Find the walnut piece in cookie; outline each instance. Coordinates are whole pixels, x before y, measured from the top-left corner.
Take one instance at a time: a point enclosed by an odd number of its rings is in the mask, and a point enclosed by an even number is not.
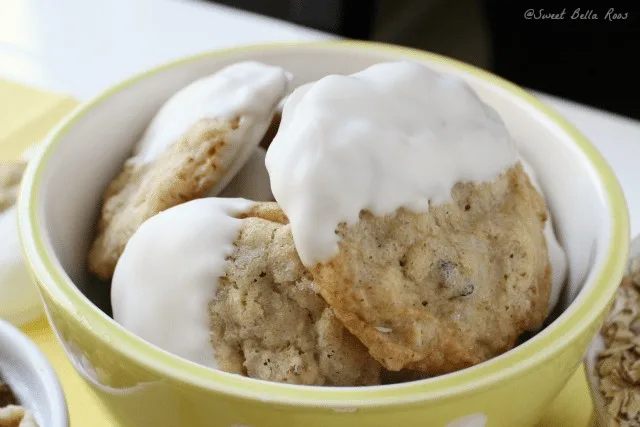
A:
[[[279,101],[287,94],[288,78],[283,69],[250,61],[233,64],[212,75],[196,81],[184,88],[167,101],[153,119],[119,174],[110,184],[104,194],[102,207],[97,227],[97,236],[89,252],[89,270],[105,281],[111,278],[117,262],[128,240],[145,220],[164,210],[184,202],[203,197],[212,192],[219,193],[249,158],[271,125]]]
[[[617,293],[616,303],[607,317],[601,331],[605,347],[599,354],[595,370],[600,379],[599,388],[606,402],[606,409],[611,418],[608,427],[619,427],[623,426],[634,427],[640,426],[640,258],[634,260],[631,264],[629,273],[624,277]]]
[[[13,162],[0,162],[0,214],[16,203],[19,191],[22,176],[27,165],[27,163],[23,161],[17,161]]]
[[[220,369],[260,379],[297,384],[316,385],[351,386],[379,384],[381,367],[368,353],[366,348],[346,329],[316,291],[312,276],[303,266],[294,247],[291,231],[286,219],[275,203],[262,203],[245,217],[224,277],[220,278],[215,299],[209,304],[212,329],[212,342]]]
[[[340,239],[338,254],[330,260],[312,267],[311,271],[322,295],[344,325],[367,346],[371,354],[389,370],[409,369],[431,375],[447,373],[477,364],[512,348],[521,333],[541,325],[546,316],[550,292],[550,269],[543,229],[546,215],[544,202],[518,163],[491,183],[457,183],[452,192],[452,202],[431,207],[428,212],[416,213],[402,208],[390,215],[378,217],[366,211],[361,212],[359,221],[352,225],[341,224],[336,231]]]

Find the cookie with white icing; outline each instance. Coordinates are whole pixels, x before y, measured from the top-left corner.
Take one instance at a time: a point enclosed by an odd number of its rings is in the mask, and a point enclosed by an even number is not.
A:
[[[102,279],[110,279],[118,259],[127,241],[145,220],[166,209],[184,202],[220,192],[238,172],[254,151],[271,125],[279,102],[287,94],[288,76],[284,69],[255,62],[242,62],[227,67],[210,76],[198,80],[178,92],[166,102],[153,119],[117,177],[111,182],[104,194],[96,236],[89,254],[89,269]]]
[[[551,272],[544,232],[546,213],[544,202],[520,166],[516,165],[490,184],[459,183],[452,190],[452,202],[431,207],[428,212],[414,212],[402,208],[391,214],[378,217],[364,210],[355,224],[341,224],[336,231],[339,239],[337,256],[310,268],[321,294],[347,328],[364,343],[375,358],[390,370],[410,369],[432,375],[448,373],[485,361],[513,348],[522,332],[540,327],[547,316],[551,287]]]
[[[358,340],[348,332],[317,292],[311,275],[303,266],[296,252],[287,219],[275,203],[256,203],[241,199],[205,198],[168,209],[145,222],[129,241],[115,271],[112,288],[113,318],[126,328],[159,347],[200,364],[228,372],[265,380],[298,384],[346,386],[379,384],[381,367]]]

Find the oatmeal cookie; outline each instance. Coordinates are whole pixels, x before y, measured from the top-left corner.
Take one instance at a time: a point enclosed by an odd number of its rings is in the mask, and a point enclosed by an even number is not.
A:
[[[284,70],[262,64],[247,62],[232,65],[209,77],[196,81],[173,96],[159,111],[134,149],[133,156],[126,161],[118,176],[110,183],[103,196],[103,203],[97,227],[97,234],[89,253],[89,269],[101,279],[109,280],[127,241],[145,220],[168,208],[213,193],[217,195],[247,161],[270,127],[280,99],[286,94],[288,82]]]
[[[355,386],[379,384],[381,366],[369,354],[366,348],[352,334],[348,332],[317,292],[312,276],[302,264],[295,249],[287,219],[275,203],[259,203],[246,214],[233,253],[229,259],[226,275],[219,280],[215,299],[210,304],[211,337],[219,369],[264,380],[311,385]]]
[[[366,211],[361,212],[359,221],[352,225],[341,224],[336,231],[340,238],[338,254],[328,262],[312,266],[311,272],[321,294],[345,326],[363,342],[373,356],[389,370],[409,369],[431,375],[447,373],[480,363],[512,348],[521,333],[541,325],[545,318],[549,302],[551,273],[543,229],[546,218],[546,208],[541,196],[535,189],[519,163],[490,184],[459,183],[452,189],[452,202],[431,207],[427,213],[417,213],[402,209],[381,218]]]
[[[173,206],[206,195],[216,181],[224,174],[223,151],[230,149],[227,141],[230,133],[238,128],[239,120],[227,122],[204,118],[197,123],[175,144],[171,146],[152,163],[142,164],[127,161],[122,171],[108,187],[103,197],[103,204],[98,226],[98,232],[89,254],[89,264],[91,271],[101,278],[106,280],[111,278],[116,264],[128,240],[143,222],[154,215]]]

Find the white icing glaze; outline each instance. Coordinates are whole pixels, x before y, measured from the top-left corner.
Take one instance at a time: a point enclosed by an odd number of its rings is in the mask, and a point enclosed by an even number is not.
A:
[[[270,184],[269,176],[265,164],[265,159],[266,151],[260,147],[257,147],[251,156],[242,168],[225,188],[218,194],[209,193],[210,198],[216,196],[223,197],[243,198],[258,201],[272,201],[274,200]]]
[[[149,162],[153,160],[169,146],[179,140],[186,130],[202,118],[215,118],[227,120],[242,116],[240,127],[245,128],[257,145],[268,127],[281,99],[286,95],[288,83],[287,73],[281,68],[250,61],[233,64],[211,75],[195,81],[173,95],[162,107],[151,121],[143,136],[134,149],[135,162]],[[242,119],[251,122],[243,124]]]
[[[233,252],[233,243],[240,229],[241,221],[233,217],[249,209],[253,202],[243,199],[206,198],[188,202],[166,210],[143,223],[129,241],[117,264],[113,277],[111,295],[114,319],[128,330],[164,350],[205,366],[216,368],[215,352],[210,342],[208,304],[215,297],[218,278],[225,274],[226,258]]]
[[[429,203],[436,204],[449,201],[452,187],[459,181],[490,181],[516,162],[517,149],[498,114],[481,101],[472,89],[459,78],[439,74],[420,64],[408,62],[380,63],[350,76],[329,76],[295,90],[285,104],[279,131],[267,152],[266,163],[274,196],[290,220],[295,243],[302,261],[307,266],[326,261],[337,253],[338,236],[334,232],[340,222],[355,223],[361,210],[366,209],[377,215],[389,214],[402,206],[419,212],[428,210]]]
[[[551,213],[547,209],[547,221],[545,222],[544,233],[547,244],[548,253],[552,272],[552,286],[548,311],[547,315],[554,309],[558,302],[567,277],[568,263],[566,254],[558,241],[553,228]],[[520,161],[532,184],[540,193],[544,198],[544,193],[537,179],[537,177],[532,167],[520,156]]]

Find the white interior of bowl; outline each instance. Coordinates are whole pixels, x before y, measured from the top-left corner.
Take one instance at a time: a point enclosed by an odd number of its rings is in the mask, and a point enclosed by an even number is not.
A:
[[[40,426],[53,427],[64,427],[68,425],[66,404],[63,393],[56,376],[46,359],[29,339],[17,329],[6,322],[0,320],[0,373],[3,379],[10,387],[22,405],[31,411]]]
[[[91,286],[85,267],[87,253],[104,189],[117,173],[132,147],[153,115],[167,98],[192,81],[239,60],[252,59],[283,67],[293,73],[293,87],[332,74],[352,73],[378,62],[403,59],[398,53],[343,47],[312,47],[292,47],[268,48],[263,51],[241,51],[224,55],[203,57],[159,70],[120,88],[93,105],[90,111],[78,118],[60,139],[43,171],[38,208],[45,241],[63,269],[83,293],[99,307],[108,311],[108,286]],[[605,257],[609,236],[610,222],[605,193],[595,171],[579,148],[573,144],[571,138],[547,116],[506,90],[488,83],[478,77],[436,61],[424,60],[426,64],[442,72],[460,75],[469,82],[483,100],[495,108],[502,117],[521,148],[522,153],[536,171],[551,209],[559,239],[568,254],[569,272],[568,285],[560,303],[565,309],[574,300],[592,269]]]

